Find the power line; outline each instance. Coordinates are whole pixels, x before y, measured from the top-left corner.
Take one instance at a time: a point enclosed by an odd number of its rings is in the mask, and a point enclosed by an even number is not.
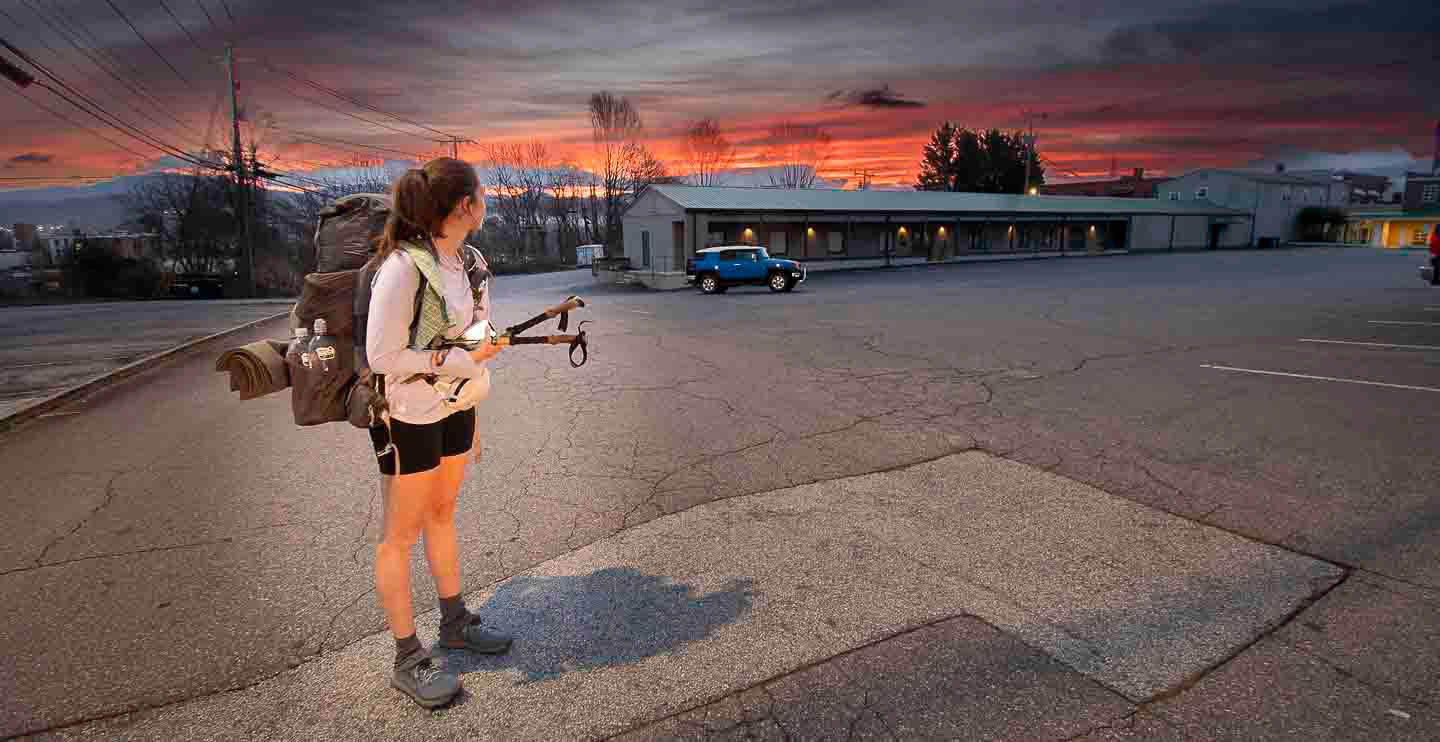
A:
[[[68,180],[85,180],[89,181],[108,180],[114,179],[122,176],[116,175],[102,175],[92,176],[70,175],[68,176],[0,176],[0,181],[45,181]]]
[[[352,118],[357,121],[363,121],[367,124],[372,124],[390,131],[395,131],[396,134],[404,134],[408,137],[415,137],[419,140],[432,141],[435,143],[441,143],[448,140],[434,140],[428,137],[398,128],[393,127],[383,122],[371,120],[361,115],[353,114],[345,109],[337,108],[313,98],[308,98],[290,89],[283,85],[275,85],[276,87],[308,103],[337,113]]]
[[[168,145],[139,128],[129,124],[105,109],[88,96],[72,87],[48,68],[0,37],[0,44],[22,60],[57,82],[61,87],[85,101],[104,114],[99,113],[84,106],[59,91],[40,81],[16,82],[18,86],[32,84],[47,90],[63,100],[120,132],[145,143],[167,154],[197,165],[208,166],[172,145]]]
[[[272,71],[280,73],[339,99],[365,109],[426,130],[444,137],[446,142],[453,139],[453,135],[383,110],[365,103],[322,84],[282,69],[268,62],[261,60],[260,63]]]
[[[37,107],[64,121],[93,134],[97,137],[117,148],[133,155],[144,161],[148,157],[113,140],[101,133],[86,125],[75,121],[64,114],[54,110],[27,95],[18,88],[13,91]]]
[[[134,128],[134,132],[128,130],[105,118],[102,113],[114,117],[101,107],[95,106],[101,113],[97,113],[42,82],[36,80],[33,84],[46,90],[69,103],[74,107],[86,113],[126,135],[143,142],[165,154],[198,166],[209,167],[216,167],[215,163],[210,163],[199,160],[181,150],[158,139],[138,128]],[[122,119],[114,118],[124,124]]]
[[[175,14],[168,6],[165,0],[159,0],[160,4],[175,23],[179,27],[202,54],[206,53],[204,49]]]
[[[188,79],[183,76],[173,64],[151,44],[112,0],[104,0],[122,19],[152,52],[164,62],[181,81],[188,85],[192,84]]]
[[[183,139],[187,124],[167,108],[138,82],[134,84],[118,74],[97,55],[105,53],[103,48],[84,26],[76,25],[77,31],[70,31],[59,26],[29,0],[23,0],[26,4],[50,29],[67,42],[98,68],[123,85],[137,96],[150,101],[156,109],[173,120],[181,127],[180,131]],[[127,98],[123,98],[127,106],[163,129],[168,127],[148,111],[136,105]],[[58,57],[64,57],[36,33],[37,38]],[[47,70],[48,75],[63,85],[65,82]],[[86,39],[82,35],[87,36],[92,47],[85,46]],[[66,85],[67,89],[74,89]]]
[[[208,9],[204,4],[203,0],[196,0],[197,5],[199,6],[209,21],[212,28],[216,33],[220,33],[220,30],[213,17],[210,13]]]
[[[220,0],[222,6],[225,10],[228,17],[232,25],[236,23],[235,19],[230,9],[226,0]]]
[[[325,137],[282,127],[274,127],[275,129],[304,139],[311,140],[315,143],[325,145],[332,145],[336,144],[402,155],[409,159],[414,160],[420,159],[420,155],[415,153],[377,146],[357,143],[339,139]],[[355,154],[363,154],[352,150]]]
[[[279,184],[279,185],[315,195],[323,197],[329,197],[329,194],[309,188],[294,184],[285,182],[274,176],[258,175],[259,179]]]

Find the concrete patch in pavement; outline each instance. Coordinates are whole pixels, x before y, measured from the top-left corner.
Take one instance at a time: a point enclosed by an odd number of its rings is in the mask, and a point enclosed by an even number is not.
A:
[[[205,344],[236,334],[289,315],[289,310],[190,341],[163,351],[149,355],[134,362],[106,372],[43,398],[20,400],[12,407],[0,408],[0,432],[12,429],[17,425],[40,416],[95,391],[163,363],[179,354]]]
[[[975,618],[962,616],[937,622],[866,647],[618,737],[619,741],[747,739],[892,739],[1001,740],[1067,739],[1136,711],[1132,704],[1078,675],[1055,660]]]
[[[500,658],[444,658],[464,670],[467,694],[445,712],[426,714],[389,689],[385,678],[394,646],[387,634],[375,635],[241,692],[212,696],[150,712],[61,731],[65,739],[120,734],[131,739],[244,735],[278,739],[424,738],[459,737],[553,740],[611,735],[689,709],[912,628],[964,613],[978,617],[1133,701],[1148,699],[1180,685],[1246,646],[1344,575],[1331,565],[1149,509],[1061,477],[983,453],[968,452],[903,469],[709,503],[638,526],[541,565],[469,599],[490,624],[517,637],[515,650]],[[435,636],[433,611],[419,620],[421,637]]]

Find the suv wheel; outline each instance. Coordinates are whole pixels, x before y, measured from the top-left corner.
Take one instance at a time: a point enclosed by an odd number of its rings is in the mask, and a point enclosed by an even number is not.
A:
[[[789,290],[790,286],[790,281],[788,276],[781,272],[772,272],[768,280],[768,286],[772,292],[783,292]]]
[[[713,274],[703,274],[699,279],[698,284],[702,293],[709,294],[719,293],[721,289],[719,282],[718,277]]]

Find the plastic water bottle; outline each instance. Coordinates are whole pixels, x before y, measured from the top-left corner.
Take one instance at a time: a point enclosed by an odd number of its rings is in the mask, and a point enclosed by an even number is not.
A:
[[[312,357],[306,366],[310,367],[311,363],[316,364],[323,374],[328,374],[338,370],[339,366],[337,351],[337,338],[327,334],[327,323],[322,317],[314,321],[314,336],[310,341],[307,354]]]
[[[307,351],[309,339],[309,329],[304,327],[298,327],[293,330],[293,337],[286,350],[285,361],[287,368],[295,368],[297,364],[304,364],[300,356]]]

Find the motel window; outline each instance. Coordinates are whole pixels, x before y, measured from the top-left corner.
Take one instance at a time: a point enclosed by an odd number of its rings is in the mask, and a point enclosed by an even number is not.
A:
[[[1290,186],[1284,186],[1281,191],[1281,201],[1288,201],[1292,200],[1292,192]]]
[[[1195,200],[1203,200],[1208,198],[1208,187],[1203,186],[1198,188],[1195,192]]]
[[[1168,192],[1168,198],[1172,201],[1176,201],[1180,200],[1180,193],[1177,191]]]
[[[641,231],[641,248],[642,252],[641,261],[641,267],[650,267],[651,263],[651,252],[650,235],[649,231]]]
[[[709,232],[707,236],[707,246],[725,245],[726,239],[723,232]]]
[[[1433,203],[1440,200],[1440,184],[1427,184],[1423,187],[1421,200],[1425,203]]]
[[[1427,227],[1423,225],[1414,229],[1412,241],[1411,245],[1418,246],[1423,246],[1427,244],[1428,240],[1428,234]]]

